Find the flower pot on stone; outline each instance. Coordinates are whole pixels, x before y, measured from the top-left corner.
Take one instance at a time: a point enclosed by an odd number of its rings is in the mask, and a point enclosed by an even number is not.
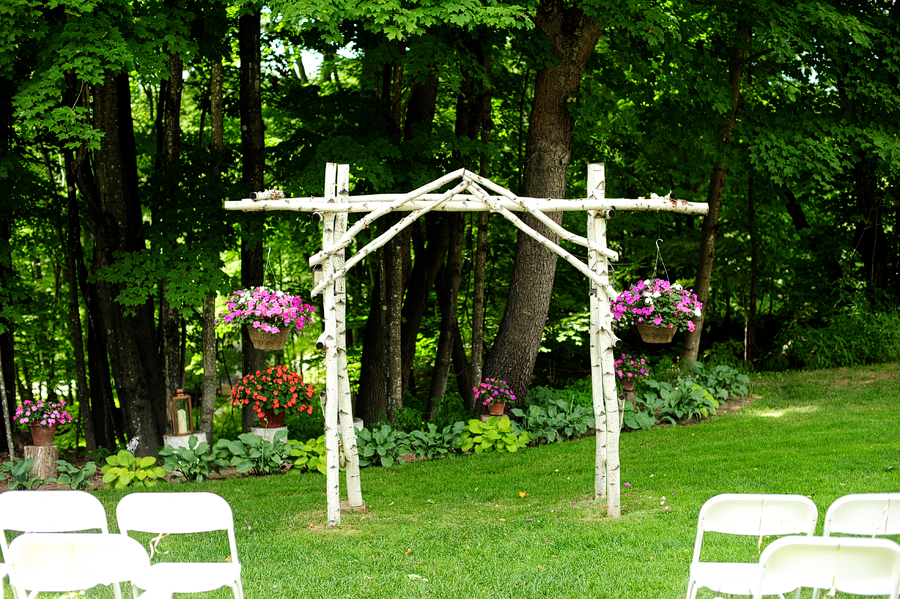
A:
[[[259,425],[263,428],[276,428],[283,427],[285,421],[286,411],[281,409],[281,413],[277,413],[272,409],[265,409],[259,419]]]
[[[488,411],[490,415],[499,416],[503,416],[505,408],[505,402],[498,402],[488,405]]]

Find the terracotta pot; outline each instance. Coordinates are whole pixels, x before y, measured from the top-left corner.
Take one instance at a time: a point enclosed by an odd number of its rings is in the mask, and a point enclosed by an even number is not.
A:
[[[250,338],[255,348],[259,350],[281,350],[285,346],[290,334],[290,329],[286,327],[281,330],[278,334],[274,334],[247,326],[247,328]]]
[[[53,442],[57,426],[44,426],[34,423],[36,424],[31,424],[31,432],[34,446],[49,446],[53,444]]]
[[[675,328],[670,328],[662,326],[656,326],[643,323],[638,323],[637,328],[643,340],[648,343],[662,344],[671,342],[675,333]]]
[[[259,418],[259,425],[263,428],[278,428],[284,426],[284,423],[286,415],[286,411],[282,411],[277,414],[271,409],[263,410],[263,416]]]
[[[626,391],[633,391],[635,386],[636,382],[633,378],[630,379],[626,378],[621,381],[623,389]]]
[[[488,411],[490,415],[503,416],[505,407],[505,402],[499,402],[488,405]]]

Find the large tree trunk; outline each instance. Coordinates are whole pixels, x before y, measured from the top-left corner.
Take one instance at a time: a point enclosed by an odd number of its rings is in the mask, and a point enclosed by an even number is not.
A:
[[[141,207],[138,199],[136,158],[128,76],[111,74],[94,91],[94,126],[104,133],[100,149],[94,155],[96,189],[82,189],[88,208],[88,215],[95,246],[94,272],[114,263],[117,252],[135,252],[145,247],[139,231],[142,222]],[[124,410],[128,434],[133,441],[137,437],[137,455],[153,455],[161,444],[165,426],[165,412],[164,381],[158,352],[154,341],[153,311],[151,302],[134,308],[130,315],[117,301],[118,286],[98,278],[99,301],[109,344],[109,356],[120,404]]]
[[[757,299],[758,293],[759,259],[758,253],[759,241],[756,223],[756,203],[753,171],[752,166],[748,176],[748,198],[750,253],[750,281],[749,300],[745,339],[745,362],[752,363],[754,354],[757,320]]]
[[[16,404],[16,387],[14,339],[13,335],[14,324],[6,319],[0,318],[0,368],[0,377],[2,377],[7,399],[7,412],[3,417],[11,424]],[[12,271],[10,258],[11,216],[0,207],[0,284],[6,285],[8,280],[12,278]],[[13,455],[13,448],[9,447],[10,455]],[[0,308],[4,307],[0,303]]]
[[[701,316],[694,318],[695,330],[686,333],[681,355],[683,363],[689,363],[697,359],[703,325],[706,313],[715,247],[715,240],[719,225],[719,218],[725,184],[727,149],[730,144],[730,138],[736,124],[740,98],[740,86],[746,66],[746,45],[740,44],[733,47],[729,76],[731,107],[725,118],[723,129],[724,147],[720,156],[713,166],[707,197],[709,209],[702,222],[700,242],[700,253],[694,287],[698,299],[703,305]],[[749,24],[742,22],[739,26],[742,36],[742,41],[747,42],[750,36]]]
[[[241,148],[242,152],[242,183],[245,193],[264,190],[265,135],[262,117],[261,88],[260,10],[240,16],[239,25],[240,83]],[[245,214],[241,238],[241,281],[244,288],[263,285],[264,280],[264,266],[262,236],[264,216],[259,213]],[[242,330],[243,375],[263,369],[265,357],[264,351],[255,349],[246,331]],[[255,421],[255,413],[247,405],[242,411],[242,429],[247,432]]]
[[[84,431],[87,454],[90,459],[96,456],[97,444],[93,418],[88,391],[87,368],[85,361],[83,331],[81,319],[78,286],[78,263],[81,259],[82,252],[80,235],[81,230],[76,193],[74,155],[71,150],[65,150],[64,155],[68,204],[67,216],[66,255],[67,280],[69,288],[69,304],[71,331],[76,372],[76,401],[79,408],[79,417]]]
[[[164,81],[160,88],[159,112],[162,120],[162,170],[169,171],[176,170],[180,157],[180,141],[181,137],[180,118],[183,85],[182,76],[183,64],[180,56],[174,52],[168,59],[168,79]],[[183,366],[181,356],[181,337],[182,319],[178,311],[172,308],[167,296],[168,282],[161,295],[160,318],[160,325],[162,333],[162,351],[164,364],[166,403],[166,429],[171,430],[173,419],[172,408],[170,399],[183,384]],[[166,187],[161,191],[169,197],[177,197],[178,180],[175,176],[164,177]]]
[[[578,8],[567,8],[558,0],[541,2],[535,17],[536,28],[546,39],[557,62],[552,66],[538,71],[526,145],[525,173],[522,195],[530,197],[561,198],[565,196],[566,171],[570,160],[573,123],[567,103],[579,91],[582,74],[600,36],[600,27],[596,18],[586,15]],[[484,370],[485,375],[507,381],[516,396],[524,397],[530,384],[550,303],[557,256],[524,233],[519,231],[515,262],[506,309]],[[557,237],[530,215],[525,215],[522,221],[555,242]],[[554,215],[554,221],[561,222],[561,215]]]

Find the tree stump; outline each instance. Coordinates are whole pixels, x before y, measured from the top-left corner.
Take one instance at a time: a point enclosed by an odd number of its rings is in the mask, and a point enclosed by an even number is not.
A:
[[[59,458],[59,451],[58,446],[54,445],[44,446],[26,445],[24,452],[26,459],[33,458],[34,462],[31,471],[40,478],[44,479],[57,477],[58,471],[56,462]]]

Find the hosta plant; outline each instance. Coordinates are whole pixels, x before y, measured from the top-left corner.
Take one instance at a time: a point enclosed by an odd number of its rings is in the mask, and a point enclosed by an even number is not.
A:
[[[509,417],[490,416],[483,422],[479,419],[472,419],[468,421],[460,434],[459,449],[464,452],[471,451],[478,453],[493,451],[504,452],[504,451],[515,452],[520,448],[527,446],[531,439],[528,431],[517,432]]]
[[[179,447],[167,446],[160,450],[159,454],[164,460],[163,465],[167,471],[181,474],[186,481],[202,483],[213,472],[217,473],[229,465],[224,452],[219,451],[211,453],[209,445],[205,441],[199,442],[197,436],[191,435],[188,441],[188,447]]]
[[[288,441],[290,448],[290,460],[292,460],[292,471],[302,472],[307,471],[311,472],[316,471],[325,474],[327,469],[326,458],[325,439],[324,434],[315,439],[311,439],[306,442],[294,441],[295,440]]]
[[[9,490],[24,489],[35,489],[47,482],[52,482],[52,479],[43,479],[39,477],[31,472],[34,462],[33,458],[24,459],[13,457],[10,461],[3,463],[0,467],[0,480],[7,482]]]
[[[132,486],[146,487],[155,486],[159,480],[164,478],[167,474],[166,468],[156,465],[156,458],[149,456],[137,458],[126,448],[113,455],[108,456],[105,464],[102,468],[103,482],[115,489],[122,489]]]
[[[97,471],[97,464],[92,461],[86,462],[81,469],[63,460],[57,460],[58,475],[56,481],[59,484],[69,485],[72,490],[81,490],[90,489],[92,486],[90,479]]]
[[[219,439],[214,448],[217,453],[227,451],[230,455],[230,465],[235,467],[236,471],[240,473],[248,473],[259,476],[282,473],[289,462],[286,458],[290,453],[290,447],[286,441],[287,431],[279,430],[271,442],[257,435],[250,433],[241,434],[236,440]]]
[[[359,465],[363,467],[371,465],[380,465],[384,467],[390,467],[404,454],[410,452],[408,435],[402,431],[395,430],[388,423],[372,429],[364,428],[357,432],[357,444],[359,460]]]
[[[455,447],[459,444],[460,434],[465,426],[464,422],[460,421],[440,429],[433,423],[428,423],[426,428],[410,432],[408,439],[410,448],[417,458],[434,459],[444,457],[451,454]]]

